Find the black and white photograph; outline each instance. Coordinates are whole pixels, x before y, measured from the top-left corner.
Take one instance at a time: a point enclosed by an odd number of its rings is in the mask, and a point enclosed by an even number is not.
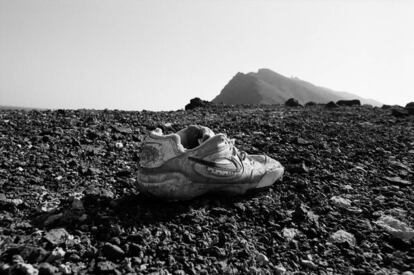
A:
[[[335,275],[339,274],[378,275],[414,275],[414,1],[407,0],[14,0],[0,0],[0,275],[79,275],[83,274],[176,275],[238,275]]]

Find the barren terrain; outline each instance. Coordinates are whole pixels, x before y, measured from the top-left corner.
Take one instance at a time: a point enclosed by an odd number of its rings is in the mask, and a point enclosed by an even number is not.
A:
[[[33,111],[0,110],[0,274],[48,274],[55,272],[66,274],[290,274],[395,274],[414,270],[414,234],[411,230],[414,223],[414,116],[399,118],[391,116],[390,111],[369,107],[343,107],[330,110],[319,106],[304,108],[287,108],[279,106],[253,107],[221,107],[171,112],[140,112],[77,110]],[[147,198],[137,192],[134,180],[142,141],[148,131],[160,126],[167,133],[177,131],[190,124],[201,124],[236,139],[237,147],[249,153],[265,153],[281,162],[287,168],[283,181],[265,190],[233,198],[206,196],[191,201],[169,203]]]

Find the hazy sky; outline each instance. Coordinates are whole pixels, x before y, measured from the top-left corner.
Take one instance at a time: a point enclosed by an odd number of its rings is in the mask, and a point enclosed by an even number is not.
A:
[[[294,76],[328,88],[351,92],[389,104],[404,104],[414,100],[414,1],[373,1],[327,1],[219,0],[147,0],[0,0],[0,105],[10,105],[53,108],[78,108],[146,110],[172,110],[182,108],[193,96],[212,100],[238,71],[249,72],[265,67],[287,76]]]

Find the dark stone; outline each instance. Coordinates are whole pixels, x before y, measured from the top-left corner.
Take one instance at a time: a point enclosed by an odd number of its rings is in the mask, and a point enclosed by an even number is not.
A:
[[[4,264],[0,265],[0,275],[9,275],[10,273],[9,274],[10,266],[7,264]]]
[[[318,105],[314,102],[310,101],[311,102],[307,102],[305,105],[305,107],[317,106],[315,105]]]
[[[339,107],[335,102],[332,101],[328,102],[325,106],[325,108],[338,108]]]
[[[13,255],[12,258],[12,262],[13,264],[24,263],[24,261],[21,255]]]
[[[37,274],[42,275],[53,275],[57,273],[58,272],[58,268],[46,262],[42,262],[44,263],[39,264],[38,269],[39,273]]]
[[[407,103],[405,107],[405,110],[409,113],[407,114],[414,115],[414,102],[409,102],[411,103]]]
[[[102,199],[106,199],[110,200],[114,198],[115,196],[115,194],[110,190],[94,186],[89,186],[84,192],[85,196],[93,197],[97,197]]]
[[[361,104],[360,100],[356,99],[352,100],[340,100],[336,102],[337,105],[342,106],[361,106]]]
[[[99,137],[100,136],[98,132],[97,134],[97,132],[90,129],[88,129],[86,133],[87,138],[93,140]]]
[[[99,273],[110,274],[114,274],[114,272],[113,272],[116,268],[117,266],[113,263],[109,261],[101,261],[97,263],[96,268],[98,272],[99,275]]]
[[[132,134],[132,132],[133,132],[131,128],[119,126],[117,125],[112,125],[112,129],[116,132],[123,134]]]
[[[131,256],[139,256],[141,251],[142,251],[142,249],[138,244],[134,243],[129,243],[128,255]]]
[[[300,107],[302,106],[297,99],[291,98],[289,99],[285,102],[285,106],[290,107]]]
[[[404,110],[406,109],[398,108],[392,108],[391,111],[391,115],[398,118],[402,118],[407,116],[409,115],[408,111]]]
[[[127,177],[131,176],[131,171],[127,169],[124,169],[119,171],[116,173],[117,178],[118,177]]]
[[[125,252],[118,246],[110,243],[105,243],[105,244],[102,249],[102,252],[104,256],[111,260],[115,260],[123,258],[125,256]]]
[[[297,144],[302,145],[309,145],[313,143],[313,142],[300,137],[299,138],[298,136],[296,140]]]
[[[192,109],[207,107],[212,105],[212,103],[208,101],[202,100],[199,98],[197,97],[190,100],[190,103],[185,106],[185,110],[194,110]]]

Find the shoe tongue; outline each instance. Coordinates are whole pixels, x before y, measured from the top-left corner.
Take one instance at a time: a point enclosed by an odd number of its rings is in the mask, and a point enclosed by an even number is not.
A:
[[[203,143],[207,143],[206,142],[210,145],[207,146],[216,146],[220,147],[224,146],[228,146],[229,141],[228,140],[224,134],[219,134],[215,135],[210,138],[206,139]]]
[[[198,138],[198,144],[200,145],[209,139],[215,136],[213,132],[212,131],[210,132],[206,132],[202,134],[204,135],[200,138]]]

